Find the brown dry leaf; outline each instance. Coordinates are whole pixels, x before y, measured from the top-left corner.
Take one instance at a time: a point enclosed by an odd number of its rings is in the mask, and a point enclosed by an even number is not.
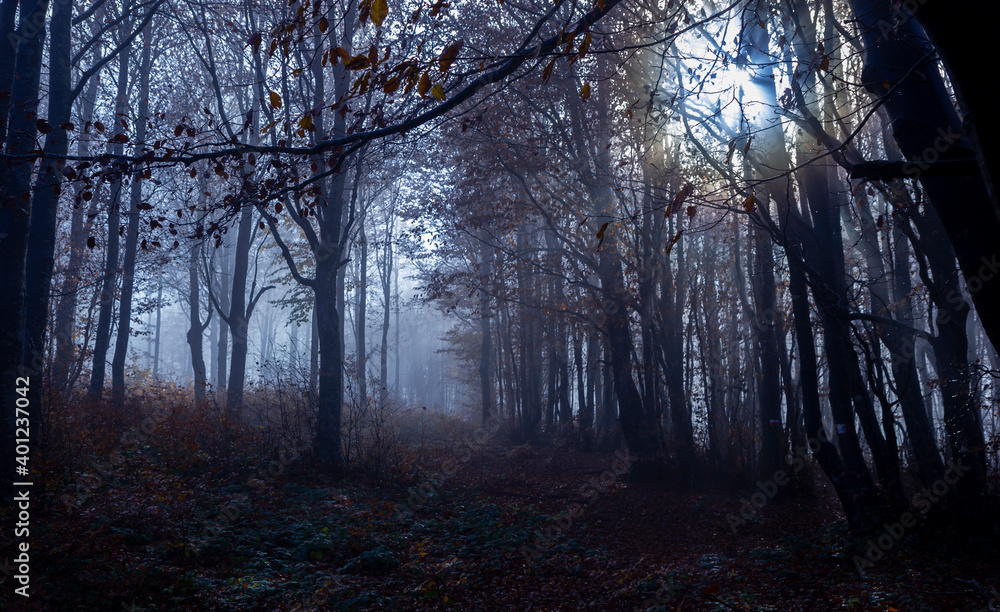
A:
[[[556,58],[553,58],[546,66],[543,70],[542,77],[543,81],[547,82],[551,76],[556,62]]]
[[[371,13],[371,18],[374,24],[380,27],[388,14],[388,9],[386,0],[372,0]]]

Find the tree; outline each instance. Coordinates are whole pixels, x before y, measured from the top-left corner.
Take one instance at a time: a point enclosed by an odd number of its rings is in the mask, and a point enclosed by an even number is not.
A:
[[[135,287],[135,272],[137,251],[139,246],[139,223],[140,209],[150,206],[143,202],[142,181],[141,175],[135,175],[131,178],[130,191],[130,206],[127,215],[126,245],[122,266],[122,277],[121,296],[119,304],[117,335],[112,365],[112,403],[117,411],[123,410],[125,398],[125,365],[131,332],[132,308],[133,294]],[[138,108],[135,134],[138,148],[146,143],[147,125],[149,121],[149,84],[152,67],[152,30],[146,30],[141,47],[139,65]],[[135,422],[135,414],[128,421]]]
[[[194,245],[191,249],[188,263],[189,285],[188,302],[190,325],[187,334],[187,341],[190,347],[192,363],[194,374],[194,397],[196,405],[201,405],[203,401],[207,384],[206,367],[204,360],[203,343],[204,332],[211,322],[212,316],[211,310],[203,323],[200,319],[201,302],[200,297],[200,278],[199,245]]]
[[[905,166],[906,176],[918,179],[936,208],[957,255],[960,267],[970,288],[970,293],[994,346],[1000,345],[1000,276],[994,272],[998,255],[996,237],[1000,231],[1000,220],[986,180],[998,170],[991,152],[987,158],[984,147],[979,156],[987,173],[963,177],[936,177],[926,171],[929,165],[938,162],[977,159],[975,146],[966,134],[940,74],[931,69],[934,49],[915,19],[896,23],[889,6],[865,0],[855,0],[850,3],[859,18],[859,27],[865,51],[864,86],[886,109],[892,123],[892,132],[902,154],[912,165]],[[976,86],[966,73],[959,72],[961,87],[971,88],[963,101],[973,109],[981,108],[985,86]],[[977,142],[984,142],[974,126],[981,125],[988,130],[993,123],[980,113],[971,125]],[[958,55],[952,37],[944,35],[945,43],[953,54]],[[939,3],[933,3],[927,17],[940,13]],[[963,202],[962,206],[950,206],[949,202]]]

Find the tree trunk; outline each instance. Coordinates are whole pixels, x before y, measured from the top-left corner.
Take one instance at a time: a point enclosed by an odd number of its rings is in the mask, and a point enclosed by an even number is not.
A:
[[[1000,344],[1000,241],[1000,223],[983,176],[961,177],[934,177],[923,174],[927,163],[940,160],[968,160],[976,157],[975,148],[964,132],[964,127],[931,56],[933,49],[917,22],[911,19],[892,27],[891,5],[877,0],[851,0],[865,48],[865,60],[862,78],[865,88],[883,103],[892,121],[893,133],[901,151],[910,163],[905,169],[908,175],[919,180],[935,207],[952,244],[983,325],[995,347]],[[972,117],[975,125],[990,130],[997,122],[990,118],[992,98],[982,107],[982,93],[996,86],[991,83],[975,84],[982,76],[966,77],[978,64],[972,63],[957,72],[963,93],[977,101],[975,109],[989,109],[987,114]],[[988,152],[983,164],[992,175],[996,155]],[[942,38],[952,55],[957,55],[954,35]],[[982,140],[984,134],[977,131],[974,135],[988,148],[992,143]],[[968,32],[963,27],[960,39],[968,40]],[[944,28],[934,27],[940,35]],[[919,74],[907,76],[912,69]],[[934,13],[939,2],[933,2]]]
[[[521,441],[525,442],[534,438],[542,418],[541,358],[540,353],[542,343],[537,340],[534,319],[527,306],[538,298],[533,279],[529,277],[524,264],[520,262],[517,268],[517,289],[523,300],[518,309],[518,329],[519,363],[518,374],[521,415]],[[522,226],[517,233],[517,246],[519,258],[522,262],[530,256],[527,239],[527,229]]]
[[[817,369],[817,356],[811,323],[806,278],[796,253],[789,258],[790,280],[790,290],[793,308],[794,327],[799,347],[800,365],[800,384],[803,402],[803,417],[807,434],[810,438],[810,449],[837,492],[850,528],[858,533],[879,523],[881,514],[870,483],[870,477],[858,477],[857,473],[849,470],[837,448],[827,435],[823,426]],[[797,245],[791,248],[797,250]]]
[[[890,325],[880,325],[878,334],[891,356],[890,367],[912,451],[922,482],[928,486],[941,477],[944,467],[933,437],[933,428],[927,419],[913,355],[915,336]],[[909,253],[900,224],[907,222],[905,216],[895,221],[893,231],[895,247],[892,276],[895,302],[890,301],[883,257],[878,245],[877,229],[871,213],[865,205],[868,199],[862,191],[858,196],[862,203],[857,208],[860,217],[861,233],[853,236],[853,220],[845,219],[845,225],[852,240],[865,259],[867,266],[869,290],[873,314],[900,321],[900,310],[904,321],[910,316],[910,278]],[[843,207],[841,216],[846,216],[848,208]],[[887,437],[890,433],[883,422]]]
[[[794,322],[800,357],[800,384],[806,433],[819,444],[811,449],[837,492],[851,529],[861,530],[874,526],[881,517],[879,501],[855,432],[851,389],[856,380],[851,378],[852,367],[845,362],[850,358],[857,363],[844,312],[837,312],[835,308],[846,296],[843,286],[843,249],[835,209],[830,201],[827,167],[807,166],[799,183],[807,195],[814,220],[815,233],[806,226],[804,214],[793,210],[792,194],[772,185],[769,189],[770,199],[775,202],[781,225],[773,237],[786,237],[783,244],[788,254]],[[764,97],[762,104],[778,106],[777,80],[770,78],[774,64],[767,52],[770,37],[765,28],[771,17],[760,13],[767,8],[763,2],[757,2],[743,16],[745,44],[744,50],[749,61],[765,68],[755,71],[754,79]],[[822,315],[830,375],[830,402],[840,443],[839,449],[826,439],[822,426],[816,351],[810,319],[805,262],[823,278],[812,278],[813,292]],[[781,129],[767,129],[760,144],[762,161],[755,164],[763,178],[786,171],[792,165]],[[800,57],[811,56],[815,48],[815,28],[809,14],[803,14],[798,4],[801,17],[791,38]],[[810,101],[810,110],[816,115],[818,108],[816,99]],[[811,250],[805,252],[805,239],[810,239]],[[766,220],[770,211],[762,209],[760,213]],[[810,91],[816,91],[814,76],[812,80]],[[817,152],[810,148],[806,154]]]
[[[546,370],[547,380],[547,386],[545,406],[545,431],[550,434],[553,434],[556,414],[556,405],[558,400],[557,393],[557,360],[555,356],[556,349],[554,339],[554,333],[550,332],[543,335],[548,339],[547,347],[548,357]]]
[[[199,407],[203,402],[206,384],[206,367],[203,352],[203,331],[211,321],[207,321],[203,324],[200,319],[200,306],[199,251],[198,245],[192,245],[188,265],[189,289],[189,328],[187,334],[187,341],[190,347],[192,364],[194,373],[194,394],[195,404]]]
[[[657,363],[657,353],[662,349],[658,345],[655,331],[654,316],[656,301],[655,289],[660,280],[658,272],[662,264],[658,252],[662,244],[662,216],[653,214],[652,173],[648,165],[644,165],[643,170],[644,189],[642,202],[641,251],[639,262],[638,307],[642,354],[643,403],[648,409],[656,411],[657,415],[662,412],[657,391],[659,386]]]
[[[246,291],[249,268],[249,255],[253,230],[253,208],[246,204],[241,212],[238,233],[233,273],[230,310],[226,318],[232,334],[232,353],[227,391],[226,412],[230,421],[239,418],[243,403],[248,347],[248,329],[249,317]]]
[[[401,352],[400,331],[400,297],[398,280],[399,278],[399,266],[397,265],[393,271],[393,277],[395,300],[395,341],[396,347],[394,365],[394,392],[398,399],[404,399],[403,389],[400,379]]]
[[[210,384],[214,385],[219,378],[218,361],[218,345],[219,327],[218,324],[208,326],[209,335],[207,339],[209,352],[206,368],[207,379]],[[296,365],[294,362],[290,365],[295,372]],[[210,283],[211,279],[206,279],[206,283]],[[297,331],[297,327],[293,327],[293,332]],[[212,312],[210,304],[208,312]],[[217,317],[218,320],[223,317]]]
[[[597,388],[600,383],[599,369],[600,365],[600,347],[598,333],[594,331],[587,331],[587,354],[586,358],[587,378],[587,394],[586,401],[580,412],[580,428],[593,442],[594,436],[595,402],[595,396],[599,395]]]
[[[601,450],[610,451],[616,449],[621,441],[621,431],[617,424],[619,414],[614,384],[614,375],[608,348],[605,342],[602,353],[602,363],[599,394],[601,399],[598,409],[598,433]]]
[[[836,435],[845,466],[854,481],[861,484],[860,493],[874,495],[874,486],[860,446],[860,440],[855,428],[855,407],[874,460],[880,479],[887,488],[886,493],[894,501],[899,495],[898,474],[894,474],[890,466],[891,459],[885,456],[884,440],[873,422],[875,418],[867,398],[867,391],[861,383],[857,355],[853,346],[846,308],[846,276],[838,210],[831,200],[827,169],[824,165],[818,164],[805,169],[804,191],[807,195],[816,230],[817,248],[810,253],[812,267],[818,271],[822,279],[814,279],[814,293],[823,323],[824,343],[828,359],[830,383],[830,404],[836,428]]]
[[[394,269],[394,253],[393,238],[391,234],[392,223],[389,223],[387,228],[383,272],[381,277],[383,300],[382,332],[380,348],[380,366],[379,389],[380,405],[385,406],[388,401],[389,394],[388,369],[388,338],[390,326],[391,304],[391,282]]]
[[[756,228],[755,233],[755,260],[752,286],[755,294],[756,318],[755,325],[759,344],[760,374],[758,402],[761,431],[761,452],[757,473],[764,479],[772,478],[774,473],[781,468],[786,451],[781,418],[781,400],[779,376],[779,357],[776,334],[776,325],[779,321],[775,299],[774,260],[770,236],[763,228]]]
[[[75,346],[74,339],[80,277],[85,257],[86,242],[97,213],[96,199],[90,200],[89,209],[84,220],[83,202],[82,195],[86,188],[81,181],[74,185],[74,202],[71,217],[71,226],[68,265],[58,293],[62,296],[56,310],[54,326],[55,357],[52,368],[54,385],[58,388],[69,383],[71,369],[75,360]],[[96,100],[98,80],[94,77],[88,84],[82,103],[81,120],[86,124],[92,121]],[[77,155],[84,158],[90,155],[90,136],[80,132]]]
[[[970,469],[955,486],[959,514],[966,516],[968,529],[976,530],[993,521],[987,502],[985,440],[978,407],[972,392],[970,366],[968,362],[968,345],[967,326],[970,310],[959,289],[953,252],[948,247],[936,218],[936,209],[927,209],[925,217],[915,216],[911,219],[919,232],[918,240],[911,230],[907,232],[921,265],[921,277],[930,290],[931,301],[936,308],[934,319],[937,334],[931,338],[931,343],[944,411],[945,428],[953,461]]]
[[[355,292],[357,297],[355,321],[355,335],[357,362],[358,399],[358,405],[364,405],[368,403],[367,382],[366,318],[367,300],[367,281],[368,247],[365,229],[365,221],[362,216],[359,227],[359,243],[360,257],[358,275]]]
[[[134,173],[132,177],[126,241],[122,273],[123,277],[119,310],[119,318],[115,350],[112,363],[112,401],[116,411],[124,409],[125,377],[125,365],[131,333],[131,321],[139,227],[139,205],[142,199],[142,183],[140,174]],[[147,29],[143,37],[139,70],[138,111],[136,119],[135,142],[135,153],[139,154],[145,146],[146,133],[149,114],[149,82],[152,62],[151,53],[153,30]],[[134,421],[137,414],[131,414],[127,420]]]
[[[54,5],[51,25],[48,122],[53,128],[46,136],[44,147],[46,158],[36,180],[32,205],[25,265],[25,341],[23,362],[26,367],[25,374],[36,377],[37,382],[29,387],[29,404],[41,408],[40,423],[45,423],[42,389],[46,331],[50,306],[51,282],[54,264],[56,229],[56,211],[61,191],[65,160],[61,158],[68,152],[68,134],[63,125],[69,121],[72,104],[72,79],[70,67],[72,3],[67,0],[58,0]]]
[[[216,364],[217,376],[215,384],[220,394],[227,392],[227,366],[229,362],[229,348],[230,326],[221,315],[218,319],[218,333],[216,357]],[[227,284],[227,280],[231,275],[231,262],[229,250],[229,246],[224,244],[220,249],[222,253],[217,284],[219,304],[226,313],[231,312],[230,294],[231,282]]]
[[[485,428],[493,417],[493,384],[491,378],[491,356],[493,351],[492,344],[490,300],[486,288],[492,275],[490,248],[484,239],[480,244],[480,264],[481,268],[480,277],[481,281],[480,294],[481,339],[479,373],[481,392],[481,424]]]
[[[0,39],[10,43],[0,46],[0,93],[10,94],[12,92],[17,48],[17,43],[20,38],[19,34],[15,34],[15,19],[18,7],[18,0],[1,0],[0,5]],[[1,95],[0,100],[0,142],[5,142],[7,137],[7,129],[11,95]],[[44,13],[41,14],[44,19]]]
[[[556,339],[558,343],[555,350],[558,379],[558,400],[560,425],[564,432],[570,432],[572,428],[572,405],[570,399],[570,383],[568,357],[568,340],[566,334],[566,324],[560,320],[557,326]],[[560,303],[565,303],[564,297]]]
[[[102,284],[101,300],[89,388],[89,396],[94,403],[102,398],[106,368],[106,357],[110,342],[112,315],[116,290],[119,261],[120,214],[119,209],[122,197],[123,183],[120,175],[113,180],[108,215],[108,236],[104,274]],[[128,108],[127,100],[129,68],[131,50],[130,46],[122,50],[119,59],[118,88],[115,109],[115,124],[118,124],[118,119],[126,116]],[[120,142],[115,142],[109,148],[109,153],[114,160],[122,156],[124,145]]]
[[[21,369],[24,344],[25,264],[30,212],[30,184],[33,162],[22,161],[0,165],[0,239],[0,325],[0,375],[3,381],[2,401],[4,406],[14,406],[18,396],[14,382],[23,373]],[[11,155],[24,155],[35,148],[40,72],[45,32],[44,26],[48,3],[44,0],[37,3],[25,0],[20,5],[22,24],[37,25],[35,36],[20,37],[13,74],[18,76],[13,82],[9,99],[10,112],[4,152]],[[10,500],[14,446],[14,409],[6,408],[0,420],[0,458],[3,462],[0,490],[6,501]],[[28,387],[38,386],[42,381],[35,379]],[[11,7],[5,2],[2,8],[6,12]]]
[[[899,398],[909,440],[921,478],[925,484],[931,484],[944,472],[944,466],[935,441],[932,422],[928,418],[925,402],[921,390],[916,361],[915,335],[896,334],[894,338],[895,346],[890,346],[891,362],[896,389],[896,393]],[[894,301],[900,305],[894,312],[895,318],[910,325],[915,325],[915,315],[911,297],[910,261],[907,243],[903,238],[900,221],[893,225],[894,246],[892,276]]]
[[[319,244],[313,249],[316,260],[316,274],[313,287],[316,299],[315,311],[320,357],[318,365],[318,413],[314,450],[319,463],[337,472],[344,466],[344,458],[341,448],[341,424],[343,397],[343,371],[344,337],[340,315],[343,311],[343,279],[344,267],[341,261],[344,251],[346,227],[344,221],[349,209],[345,204],[345,173],[342,171],[333,177],[321,197],[325,206],[317,210]],[[339,45],[351,53],[356,13],[355,5],[351,5],[344,18],[343,34]],[[349,84],[346,68],[340,63],[333,68],[335,98],[340,99],[346,95]],[[333,135],[337,137],[346,133],[345,115],[337,112],[334,116]],[[323,78],[317,76],[315,97],[321,107],[324,103]],[[325,133],[321,114],[317,126],[318,134]],[[317,75],[322,75],[321,67],[314,66]]]
[[[577,405],[578,423],[578,433],[580,441],[584,443],[584,450],[590,451],[589,445],[586,441],[586,434],[583,429],[590,424],[584,425],[584,419],[587,409],[587,389],[584,376],[585,376],[583,354],[583,331],[576,327],[573,334],[573,348],[574,366],[576,374]]]
[[[598,256],[597,276],[600,280],[603,303],[603,318],[614,388],[618,404],[618,421],[630,452],[644,459],[652,460],[660,450],[659,419],[652,414],[652,407],[643,406],[642,397],[632,375],[632,360],[633,350],[632,333],[629,321],[629,305],[624,280],[615,228],[605,224],[604,240]],[[595,223],[611,223],[613,196],[609,184],[590,184],[590,193],[594,210],[602,216],[595,218]]]
[[[661,288],[658,307],[661,320],[661,338],[659,342],[664,361],[663,369],[665,374],[672,439],[677,448],[676,457],[683,479],[690,485],[694,486],[694,440],[690,409],[687,403],[684,375],[683,305],[684,301],[683,270],[683,242],[677,242],[674,251],[678,260],[677,273],[673,272],[667,252],[662,254]],[[658,417],[654,420],[659,423]]]
[[[916,3],[916,16],[928,33],[942,56],[963,112],[965,129],[975,150],[996,213],[1000,215],[1000,206],[998,202],[997,183],[1000,179],[1000,150],[995,144],[1000,141],[1000,123],[994,115],[996,101],[1000,92],[996,80],[983,77],[979,58],[985,57],[991,52],[996,23],[1000,22],[1000,5],[993,3],[978,3],[972,7],[974,14],[955,10],[955,6],[940,0],[924,0]]]
[[[981,320],[995,347],[1000,343],[1000,262],[997,238],[1000,233],[1000,223],[986,181],[982,175],[967,177],[934,177],[921,174],[928,161],[973,159],[976,149],[963,132],[963,124],[956,111],[943,81],[933,63],[924,65],[933,49],[916,21],[909,20],[886,32],[883,24],[891,22],[891,6],[870,0],[852,0],[851,4],[858,18],[865,50],[865,65],[861,78],[869,92],[883,102],[892,122],[893,134],[901,152],[911,162],[906,173],[920,180],[949,237]],[[980,469],[983,450],[977,412],[968,400],[964,361],[967,348],[962,339],[966,334],[953,320],[940,327],[934,343],[958,359],[944,368],[955,377],[942,390],[954,403],[950,409],[946,403],[946,425],[953,448],[974,470],[961,480],[960,489],[968,493],[966,511],[973,524],[994,521],[985,509],[982,497],[975,492],[985,490],[984,472]],[[974,85],[961,73],[962,88],[976,87],[975,98],[993,84]],[[985,128],[991,125],[987,116],[972,117]],[[961,294],[951,293],[943,297],[956,304],[961,300]],[[905,78],[909,70],[918,70],[921,78]],[[991,162],[985,159],[983,164],[992,176]],[[982,142],[983,133],[976,132],[976,138]],[[965,96],[973,90],[962,89]]]
[[[158,279],[156,308],[155,339],[155,349],[153,363],[153,369],[152,374],[154,379],[158,379],[158,370],[160,362],[161,332],[162,296],[163,293],[162,280]]]
[[[335,307],[336,299],[334,293],[337,287],[337,263],[339,252],[334,255],[317,261],[315,286],[317,331],[319,342],[318,400],[319,406],[315,446],[316,455],[323,464],[337,469],[344,464],[340,441],[343,382],[343,365],[340,351],[342,339],[339,315]],[[334,193],[330,198],[337,198],[338,194]]]
[[[319,351],[318,322],[317,313],[318,308],[314,299],[313,311],[311,316],[310,325],[311,332],[310,351],[309,388],[311,398],[315,401],[318,395]]]

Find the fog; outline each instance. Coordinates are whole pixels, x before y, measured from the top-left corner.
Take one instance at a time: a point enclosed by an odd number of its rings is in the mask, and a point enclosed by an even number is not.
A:
[[[0,608],[68,610],[971,610],[997,606],[1000,570],[1000,123],[989,65],[1000,5],[862,0],[628,0],[477,2],[466,0],[93,0],[0,1],[0,498]]]

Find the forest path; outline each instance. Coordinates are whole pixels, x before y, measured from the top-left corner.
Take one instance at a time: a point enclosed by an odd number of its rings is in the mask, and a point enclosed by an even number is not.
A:
[[[406,484],[377,484],[355,477],[337,480],[300,466],[265,482],[253,478],[262,464],[180,464],[148,449],[130,452],[122,465],[112,466],[72,514],[55,503],[43,504],[31,556],[33,597],[14,601],[6,588],[0,595],[0,609],[7,610],[422,610],[498,611],[589,610],[904,611],[985,609],[990,589],[1000,589],[1000,563],[941,538],[914,533],[859,574],[853,557],[865,554],[866,544],[848,539],[828,483],[815,473],[811,491],[768,502],[734,531],[730,522],[754,491],[720,484],[692,491],[673,482],[634,482],[621,455],[560,448],[506,447],[488,443],[468,452],[447,444],[412,453],[411,464],[425,467]]]
[[[764,501],[750,516],[743,502],[761,502],[769,485],[740,489],[718,484],[692,490],[676,482],[635,481],[624,469],[623,455],[549,447],[491,448],[464,461],[448,483],[459,497],[476,498],[509,510],[510,515],[527,507],[545,517],[533,533],[523,559],[521,577],[512,581],[535,594],[530,609],[673,610],[876,610],[881,611],[986,609],[989,590],[1000,585],[1000,559],[983,559],[973,553],[946,549],[918,534],[892,544],[889,553],[864,566],[864,575],[857,570],[857,559],[867,559],[868,543],[849,539],[834,489],[814,464],[802,471],[798,488],[788,484],[789,495]],[[550,588],[539,588],[548,580]]]

